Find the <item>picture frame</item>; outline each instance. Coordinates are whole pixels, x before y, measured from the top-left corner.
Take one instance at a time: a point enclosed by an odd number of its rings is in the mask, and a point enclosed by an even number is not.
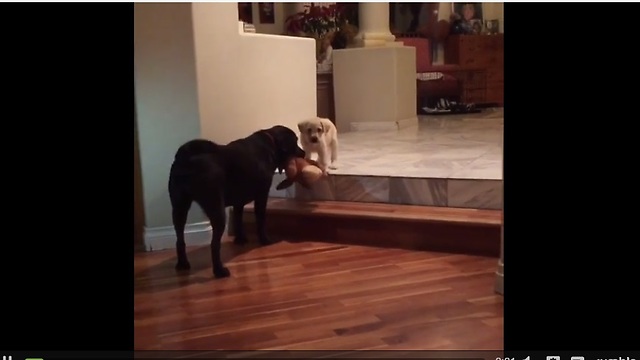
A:
[[[478,19],[473,19],[469,21],[470,27],[470,33],[474,35],[479,35],[484,33],[484,25],[482,21]]]
[[[261,24],[274,24],[275,22],[275,3],[263,3],[259,2],[258,4],[259,14],[259,19]]]
[[[499,33],[499,19],[493,19],[489,20],[485,20],[485,28],[486,34],[490,35],[494,35]]]
[[[483,21],[482,3],[452,3],[452,12],[456,14],[464,21],[470,22],[472,20],[478,20]]]
[[[238,8],[239,20],[244,22],[245,23],[249,24],[253,24],[253,16],[252,3],[246,2],[239,2],[238,4]]]

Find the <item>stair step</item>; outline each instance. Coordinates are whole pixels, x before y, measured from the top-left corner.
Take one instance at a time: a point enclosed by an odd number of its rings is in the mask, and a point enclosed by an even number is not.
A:
[[[445,252],[498,257],[500,252],[501,220],[501,211],[493,210],[368,203],[328,201],[303,201],[292,199],[271,198],[267,208],[267,232],[275,239],[282,239],[290,241],[321,241],[335,243]],[[249,237],[255,234],[255,218],[252,214],[244,217],[245,229]],[[253,213],[253,204],[245,207],[247,213]]]
[[[288,214],[292,213],[301,215],[333,217],[346,217],[375,220],[379,219],[386,220],[439,223],[451,223],[463,225],[471,225],[500,226],[502,219],[501,211],[495,210],[460,208],[436,207],[379,203],[344,202],[340,201],[302,201],[293,199],[277,198],[270,198],[268,204],[267,210],[269,214]],[[253,202],[244,209],[253,212]]]

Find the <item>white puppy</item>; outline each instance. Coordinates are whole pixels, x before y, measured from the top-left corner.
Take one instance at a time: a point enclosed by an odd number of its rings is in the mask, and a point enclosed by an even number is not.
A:
[[[328,119],[319,117],[303,121],[298,124],[298,128],[300,132],[300,139],[301,145],[306,154],[306,159],[311,159],[311,153],[317,153],[318,157],[316,160],[325,174],[327,173],[327,168],[336,169],[337,154],[338,148],[338,143],[337,130],[334,124]]]

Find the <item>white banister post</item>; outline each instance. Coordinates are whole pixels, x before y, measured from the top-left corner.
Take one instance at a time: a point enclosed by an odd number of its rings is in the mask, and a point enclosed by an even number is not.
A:
[[[389,17],[389,2],[369,2],[367,3],[359,3],[359,32],[355,39],[357,45],[361,47],[398,45],[395,41],[395,36],[390,32]]]

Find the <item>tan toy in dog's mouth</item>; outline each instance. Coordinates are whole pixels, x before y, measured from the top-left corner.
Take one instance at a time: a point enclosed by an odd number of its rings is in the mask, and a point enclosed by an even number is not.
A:
[[[312,160],[307,160],[303,158],[291,158],[289,161],[285,169],[286,179],[279,183],[276,187],[277,191],[288,188],[296,182],[309,189],[312,184],[323,176],[323,172],[316,161]]]

